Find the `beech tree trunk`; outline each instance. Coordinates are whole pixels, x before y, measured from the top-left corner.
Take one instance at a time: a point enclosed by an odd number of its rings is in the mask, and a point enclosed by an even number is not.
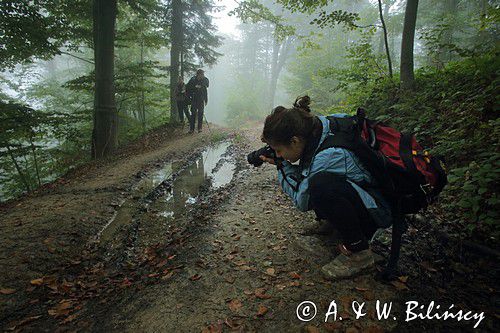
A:
[[[141,43],[140,61],[141,67],[141,88],[140,109],[140,118],[142,126],[143,133],[147,132],[146,131],[146,125],[145,104],[145,93],[144,88],[145,90],[144,75],[144,41],[142,38]]]
[[[383,30],[382,33],[380,35],[378,51],[379,55],[380,54],[384,53],[384,38],[385,36]],[[390,2],[386,1],[384,1],[384,4],[383,17],[386,18],[388,17],[389,11],[391,5]]]
[[[271,72],[269,88],[269,99],[268,101],[270,108],[274,108],[274,102],[276,91],[278,79],[282,69],[290,53],[291,48],[293,41],[293,37],[287,37],[285,41],[281,43],[274,39],[273,48],[271,68]]]
[[[113,153],[117,145],[117,129],[118,117],[115,99],[114,74],[114,53],[115,25],[117,10],[117,0],[93,0],[93,31],[95,70],[94,118],[92,140],[92,158],[99,158]]]
[[[182,46],[182,0],[172,0],[172,15],[171,38],[171,44],[170,57],[171,61],[170,66],[170,122],[173,123],[177,122],[178,115],[175,94],[175,90],[177,85],[179,74],[180,57]]]
[[[385,48],[388,64],[389,77],[391,78],[393,77],[393,73],[392,64],[390,53],[388,42],[386,25],[384,20],[384,16],[382,10],[382,1],[378,0],[379,12],[381,22],[383,29],[384,42]],[[387,13],[388,11],[388,7],[389,7],[386,3],[385,9],[386,7]]]
[[[454,37],[453,35],[456,23],[456,18],[458,6],[458,0],[447,0],[445,10],[447,12],[443,14],[449,18],[446,21],[449,26],[446,30],[443,37],[443,41],[447,46],[446,51],[443,55],[442,60],[443,58],[443,63],[450,62],[452,59],[452,53],[450,47],[453,43]]]
[[[418,0],[407,0],[402,37],[401,52],[400,79],[401,88],[413,90],[414,86],[414,39],[417,15],[418,4]]]

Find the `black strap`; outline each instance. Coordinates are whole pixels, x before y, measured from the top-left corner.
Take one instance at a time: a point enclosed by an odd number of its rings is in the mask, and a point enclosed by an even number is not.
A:
[[[293,179],[297,182],[296,186],[292,185],[287,178],[287,176],[281,164],[282,163],[278,164],[277,163],[277,168],[281,173],[283,177],[284,181],[286,181],[289,186],[296,192],[297,192],[301,181]]]
[[[413,135],[405,133],[402,133],[400,140],[399,153],[404,164],[407,169],[412,177],[413,177],[415,182],[422,184],[426,184],[426,180],[424,176],[418,171],[415,164],[413,160],[412,143]]]
[[[319,147],[318,152],[333,147],[337,147],[346,149],[354,153],[354,154],[377,182],[380,189],[386,194],[394,192],[394,184],[387,171],[385,158],[377,151],[371,148],[364,140],[361,136],[362,122],[366,120],[358,115],[344,118],[330,117],[326,117],[330,122],[330,130],[333,135],[329,135]]]
[[[416,167],[413,161],[412,152],[412,134],[402,133],[401,136],[399,146],[399,153],[406,168],[412,173],[416,173],[417,171]]]

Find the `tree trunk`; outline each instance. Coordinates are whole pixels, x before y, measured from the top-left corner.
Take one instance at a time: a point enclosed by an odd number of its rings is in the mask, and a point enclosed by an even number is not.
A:
[[[452,59],[452,52],[450,47],[453,43],[454,38],[453,34],[456,24],[456,19],[458,3],[458,0],[448,0],[446,8],[447,13],[446,14],[449,19],[445,22],[449,24],[444,37],[444,42],[447,46],[445,61],[449,63]]]
[[[170,123],[176,123],[178,118],[177,105],[175,95],[175,89],[177,85],[179,74],[179,60],[182,47],[182,0],[172,0],[172,17],[171,40],[170,60],[171,58],[170,68]]]
[[[479,3],[481,14],[481,18],[485,18],[487,14],[488,6],[488,0],[481,0],[480,5]],[[481,44],[482,44],[486,43],[487,39],[487,32],[485,29],[481,29],[479,33],[479,40]]]
[[[144,41],[142,38],[141,43],[140,61],[141,67],[141,84],[140,113],[140,117],[143,133],[146,131],[146,126],[145,105],[145,94],[144,73]]]
[[[115,149],[117,145],[117,124],[118,118],[115,100],[114,73],[114,51],[115,25],[117,10],[117,0],[93,0],[93,37],[94,43],[95,77],[94,112],[94,123],[92,143],[92,158],[99,158],[111,154]]]
[[[38,186],[41,186],[40,171],[39,173],[38,160],[36,154],[35,147],[33,142],[33,138],[31,134],[30,135],[29,139],[30,143],[30,147],[31,149],[34,162],[36,175],[38,183]]]
[[[384,39],[386,54],[388,63],[389,77],[392,78],[393,76],[392,63],[389,48],[387,36],[387,31],[386,27],[382,10],[382,4],[381,0],[378,0],[379,11],[380,19],[382,24],[383,30]],[[388,6],[386,3],[386,8],[387,10]]]
[[[418,4],[418,0],[407,0],[402,37],[401,52],[400,79],[401,88],[413,90],[414,86],[414,39],[417,15]]]
[[[387,36],[383,33],[385,32],[383,30],[380,35],[379,45],[378,52],[380,54],[384,53],[384,37]],[[384,1],[384,6],[383,17],[386,18],[387,18],[389,14],[390,4],[388,1]]]
[[[288,37],[282,44],[275,40],[273,46],[273,52],[271,68],[271,75],[269,89],[269,104],[271,108],[274,107],[274,102],[276,91],[277,84],[279,77],[281,71],[289,55],[292,43],[293,43],[293,37]]]
[[[19,165],[9,145],[7,145],[7,150],[16,169],[21,179],[21,180],[25,186],[27,192],[31,192],[31,189],[28,182]]]
[[[185,68],[184,63],[184,51],[182,50],[180,54],[180,75],[183,79],[184,77]]]
[[[274,39],[272,53],[271,67],[271,71],[269,89],[269,96],[268,105],[269,109],[274,107],[274,102],[275,94],[277,83],[278,75],[277,71],[279,54],[280,46],[281,46],[278,40]]]

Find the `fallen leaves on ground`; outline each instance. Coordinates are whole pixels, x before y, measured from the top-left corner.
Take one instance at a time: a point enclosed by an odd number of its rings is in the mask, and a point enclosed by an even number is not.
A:
[[[268,312],[268,308],[263,305],[259,305],[258,307],[257,316],[263,316]]]
[[[38,319],[42,317],[43,316],[39,315],[37,316],[31,316],[24,319],[12,326],[7,329],[8,330],[13,331],[20,328],[22,326],[33,321]]]
[[[265,272],[267,275],[275,277],[273,276],[276,276],[275,271],[275,269],[273,268],[267,268]]]
[[[305,332],[310,333],[320,333],[320,331],[317,327],[310,325],[309,325],[304,328]]]
[[[199,274],[195,274],[189,278],[191,281],[196,281],[200,279],[201,277],[201,275]]]
[[[372,325],[364,329],[364,332],[371,333],[383,333],[385,330],[381,327],[377,325]]]
[[[398,278],[402,283],[406,283],[408,279],[408,276],[399,276]]]
[[[255,296],[260,299],[267,299],[271,298],[271,296],[266,294],[265,295],[266,289],[264,288],[257,288],[255,291]]]
[[[437,269],[433,268],[429,262],[425,261],[424,261],[419,264],[425,269],[430,272],[437,272]]]
[[[221,333],[222,331],[222,324],[218,323],[216,324],[212,324],[206,327],[202,330],[202,333]]]
[[[351,296],[346,295],[340,297],[340,302],[342,306],[341,310],[344,311],[349,311],[349,310],[351,307],[351,305],[354,300],[355,299]]]
[[[39,286],[43,284],[43,278],[39,278],[37,279],[31,280],[30,282],[32,285]]]
[[[231,311],[236,312],[244,305],[237,299],[234,299],[229,302],[229,307]]]
[[[403,283],[399,281],[391,281],[391,283],[395,288],[396,286],[396,289],[401,291],[404,290],[409,290],[409,288]]]
[[[160,261],[156,266],[158,268],[160,268],[166,265],[169,261],[169,259],[164,259]]]
[[[0,289],[0,294],[2,294],[7,295],[12,294],[16,292],[16,290],[11,288],[2,288],[4,289]]]
[[[236,330],[241,329],[241,328],[243,324],[243,320],[241,319],[233,319],[227,318],[224,322],[225,324],[233,330]]]
[[[327,332],[336,332],[341,328],[341,324],[337,322],[333,322],[335,323],[324,323],[323,327],[324,327]]]
[[[248,262],[243,260],[241,260],[233,263],[238,266],[248,265]]]
[[[120,285],[119,283],[120,288],[124,288],[128,287],[132,285],[132,283],[126,276],[120,283]]]
[[[225,276],[224,279],[225,281],[231,284],[233,284],[235,280],[235,278],[230,276]]]
[[[63,300],[54,307],[48,310],[48,314],[52,316],[58,318],[56,317],[64,316],[69,314],[70,310],[73,306],[72,302],[68,300]]]

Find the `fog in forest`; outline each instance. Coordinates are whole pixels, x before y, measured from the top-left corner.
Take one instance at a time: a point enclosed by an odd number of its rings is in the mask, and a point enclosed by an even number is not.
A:
[[[93,17],[91,2],[83,1],[27,4],[24,12],[17,2],[3,1],[0,10],[3,16],[2,33],[0,88],[4,116],[0,165],[2,172],[0,201],[16,193],[30,191],[89,159],[112,153],[97,146],[97,156],[92,146],[100,125],[109,126],[96,118],[100,114],[112,124],[112,147],[120,147],[165,124],[175,125],[178,120],[173,94],[177,75],[183,75],[186,84],[198,68],[204,69],[210,81],[205,115],[210,123],[238,128],[245,124],[261,123],[267,114],[277,105],[291,106],[297,96],[311,95],[313,111],[317,113],[352,112],[369,93],[369,89],[410,76],[412,85],[414,73],[443,69],[449,64],[483,54],[492,54],[498,46],[498,5],[495,1],[427,0],[416,1],[390,0],[327,1],[323,2],[271,0],[247,1],[221,0],[185,1],[150,0],[133,4],[117,1],[115,26],[110,35],[114,40],[111,54],[105,39],[97,39],[92,33],[95,22],[105,25],[111,19]],[[98,110],[99,91],[94,84],[97,69],[103,83],[113,81],[115,94],[101,107],[116,110],[112,120]],[[416,14],[415,37],[405,56],[401,54],[406,12]],[[105,78],[107,65],[98,67],[94,55],[94,43],[105,58],[110,53],[114,62],[114,76]],[[410,3],[418,3],[418,11],[406,9]]]

